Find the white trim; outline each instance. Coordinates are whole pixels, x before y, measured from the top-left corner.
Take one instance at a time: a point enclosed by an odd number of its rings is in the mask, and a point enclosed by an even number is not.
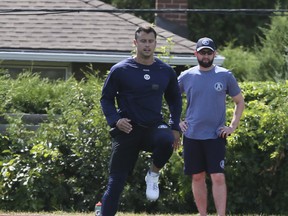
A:
[[[132,55],[124,54],[103,54],[71,53],[60,53],[38,52],[0,52],[0,60],[6,60],[29,61],[38,61],[61,62],[76,62],[99,63],[116,63]],[[173,56],[171,57],[162,57],[163,60],[172,65],[198,65],[197,59],[193,56]],[[214,60],[215,65],[222,65],[225,58],[223,56],[217,55]]]

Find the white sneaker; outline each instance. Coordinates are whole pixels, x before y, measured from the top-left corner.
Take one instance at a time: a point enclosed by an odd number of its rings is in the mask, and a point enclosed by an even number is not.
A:
[[[159,197],[159,186],[158,188],[159,174],[157,173],[155,173],[148,171],[146,177],[145,176],[146,186],[146,198],[151,201],[156,201]]]

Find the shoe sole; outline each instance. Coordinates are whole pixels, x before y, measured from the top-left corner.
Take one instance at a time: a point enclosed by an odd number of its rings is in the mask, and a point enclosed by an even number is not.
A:
[[[158,200],[156,199],[157,200],[152,200],[147,198],[148,201],[151,202],[156,202]]]

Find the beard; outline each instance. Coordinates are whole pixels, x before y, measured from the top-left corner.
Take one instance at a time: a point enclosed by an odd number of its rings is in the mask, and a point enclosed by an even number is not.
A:
[[[209,62],[205,62],[202,60],[203,61],[198,60],[198,62],[201,67],[208,68],[212,66],[213,62],[213,60],[207,61]]]

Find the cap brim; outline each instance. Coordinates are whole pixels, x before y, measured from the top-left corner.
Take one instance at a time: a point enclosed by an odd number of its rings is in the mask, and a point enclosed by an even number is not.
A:
[[[207,49],[211,49],[209,50],[215,51],[212,47],[208,46],[202,46],[196,49],[197,52],[201,50],[206,48]]]

